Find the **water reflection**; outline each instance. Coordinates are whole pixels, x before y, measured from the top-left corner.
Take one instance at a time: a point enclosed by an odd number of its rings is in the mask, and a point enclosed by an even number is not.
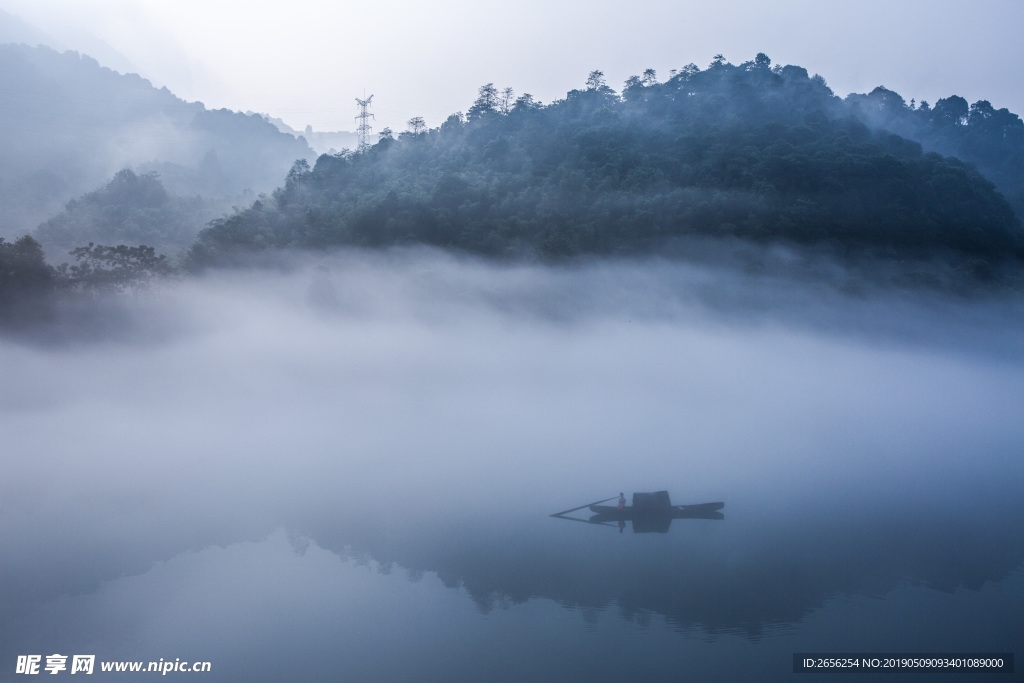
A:
[[[414,678],[416,661],[466,658],[462,672],[482,678],[512,660],[517,680],[632,673],[638,665],[651,677],[680,652],[700,661],[713,641],[747,653],[769,638],[812,637],[831,613],[841,633],[822,648],[926,649],[973,629],[1020,633],[1024,521],[1021,405],[1024,401],[1020,324],[994,307],[968,326],[963,308],[863,303],[857,318],[823,335],[787,326],[739,324],[687,306],[690,279],[639,266],[566,272],[469,268],[425,262],[419,270],[359,264],[330,274],[345,306],[325,316],[304,308],[306,283],[300,274],[188,285],[165,292],[159,307],[178,334],[156,341],[44,348],[2,343],[0,418],[5,469],[0,489],[0,664],[20,654],[77,651],[171,654],[230,662],[237,679],[287,680],[294,657],[321,658],[346,642],[346,673]],[[728,512],[680,518],[618,534],[600,524],[606,511],[586,509],[577,525],[549,517],[550,512],[624,487],[633,492],[667,487],[679,501],[728,501]],[[857,622],[858,596],[877,596],[898,630],[921,640],[866,643],[885,626],[875,612]],[[892,596],[949,596],[944,621]],[[909,341],[871,332],[890,324],[914,328]],[[529,317],[533,300],[559,303],[552,315]],[[1003,341],[981,354],[971,349],[991,333]],[[649,658],[620,655],[622,641]],[[336,680],[325,667],[306,677]],[[734,679],[758,679],[750,665]],[[843,333],[860,326],[869,340]],[[994,607],[988,594],[1010,597]]]
[[[501,518],[492,524],[468,523],[443,534],[418,526],[406,529],[392,528],[383,536],[368,536],[342,522],[305,526],[303,533],[342,557],[362,552],[379,562],[394,563],[420,574],[433,571],[447,587],[464,589],[485,613],[498,605],[521,604],[533,598],[548,598],[568,608],[601,611],[615,604],[627,619],[643,613],[661,614],[672,627],[683,632],[699,629],[708,634],[739,633],[758,639],[765,631],[799,624],[809,613],[840,594],[882,596],[907,583],[946,592],[963,588],[978,590],[987,583],[1000,581],[1024,561],[1024,506],[1014,492],[991,493],[974,507],[932,506],[910,499],[902,507],[884,499],[864,499],[857,510],[818,504],[786,515],[776,510],[741,510],[728,525],[716,529],[691,527],[670,535],[638,535],[635,541],[622,545],[617,535],[593,534],[580,525],[559,525],[559,529],[545,529],[534,520]],[[706,518],[693,520],[696,525],[716,524]]]

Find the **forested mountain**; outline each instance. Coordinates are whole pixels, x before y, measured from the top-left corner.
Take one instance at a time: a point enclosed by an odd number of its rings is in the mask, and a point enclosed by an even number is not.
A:
[[[208,222],[224,213],[231,207],[224,202],[196,195],[185,197],[168,193],[156,172],[137,174],[129,169],[121,169],[104,187],[67,202],[63,212],[52,216],[32,233],[50,255],[65,257],[72,249],[91,242],[110,245],[147,245],[161,253],[175,255],[188,247]]]
[[[0,199],[0,236],[25,233],[63,207],[66,201],[106,184],[117,171],[129,167],[140,173],[156,171],[170,193],[220,197],[272,190],[297,158],[312,158],[312,153],[303,141],[281,132],[261,117],[220,110],[208,110],[200,103],[189,103],[133,74],[125,76],[100,66],[94,59],[72,52],[58,53],[48,48],[0,44]]]
[[[488,84],[465,116],[454,114],[437,129],[392,135],[386,130],[377,144],[358,154],[322,155],[311,169],[304,161],[294,165],[283,188],[204,230],[189,257],[193,266],[224,261],[236,253],[278,247],[320,248],[336,245],[377,246],[422,243],[494,256],[537,255],[545,259],[584,254],[632,254],[650,251],[686,236],[723,236],[831,246],[839,250],[903,255],[958,254],[964,258],[995,260],[1024,257],[1024,236],[1019,219],[1004,196],[971,164],[932,152],[874,120],[873,97],[838,99],[822,79],[797,66],[771,67],[768,57],[760,53],[755,60],[735,66],[718,57],[705,71],[691,64],[660,84],[652,70],[629,80],[619,96],[595,70],[584,88],[543,107],[526,94],[516,99]],[[978,123],[969,117],[947,122],[938,103],[934,110],[909,110],[896,118],[918,122],[899,129],[929,141],[959,139],[977,159],[1007,158],[1006,168],[1012,169],[1019,118],[999,113],[1005,140],[987,156],[972,129]],[[1000,180],[1009,192],[1021,181],[1010,170]],[[961,126],[966,132],[942,133],[945,125]]]

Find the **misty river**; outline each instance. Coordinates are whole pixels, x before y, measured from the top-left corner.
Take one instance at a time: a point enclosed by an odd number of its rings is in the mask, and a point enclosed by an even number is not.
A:
[[[0,681],[23,680],[13,665],[20,655],[93,655],[99,661],[209,661],[203,681],[791,680],[794,652],[1018,653],[1024,626],[1024,309],[1019,302],[883,290],[849,281],[835,287],[784,277],[654,260],[569,266],[493,265],[431,251],[372,253],[345,252],[279,268],[219,273],[168,284],[94,310],[80,332],[0,339],[0,421],[4,470],[0,485]],[[607,498],[661,489],[677,504],[723,501],[722,519],[674,519],[665,534],[552,518],[555,512]]]

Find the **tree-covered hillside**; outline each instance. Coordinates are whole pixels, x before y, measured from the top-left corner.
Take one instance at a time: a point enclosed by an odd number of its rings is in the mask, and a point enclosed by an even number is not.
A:
[[[156,173],[135,174],[131,169],[122,169],[103,187],[68,202],[63,211],[44,222],[33,233],[49,254],[65,256],[73,249],[88,243],[110,244],[147,245],[162,253],[176,254],[187,248],[206,224],[229,208],[222,202],[198,196],[184,197],[168,193]]]
[[[958,158],[973,164],[1007,197],[1018,216],[1024,216],[1024,122],[1005,108],[995,109],[989,101],[981,100],[969,105],[965,99],[955,95],[938,100],[933,107],[927,101],[907,103],[899,94],[880,86],[867,95],[854,94],[847,97],[845,103],[857,116],[872,126],[880,127],[921,143],[926,150]]]
[[[487,84],[465,116],[454,114],[438,128],[423,132],[411,121],[411,130],[396,137],[386,130],[377,144],[358,154],[322,155],[311,169],[304,161],[293,166],[284,186],[247,209],[214,222],[192,249],[191,264],[215,263],[237,252],[280,247],[374,246],[422,243],[494,256],[534,254],[551,259],[580,254],[628,254],[649,251],[679,237],[705,235],[832,245],[837,249],[919,255],[950,253],[990,259],[1024,256],[1024,231],[1008,201],[972,164],[924,151],[921,144],[865,122],[860,101],[837,99],[822,79],[797,66],[772,67],[764,54],[738,66],[718,58],[704,71],[691,64],[660,84],[651,70],[629,80],[620,95],[605,85],[601,72],[592,72],[585,89],[570,91],[565,99],[541,107],[528,95],[514,98]]]
[[[140,173],[156,171],[171,193],[210,197],[239,196],[247,189],[255,193],[272,190],[296,158],[313,157],[303,141],[281,132],[260,116],[204,108],[202,103],[188,103],[134,74],[123,75],[100,66],[94,59],[73,52],[58,53],[48,48],[0,44],[0,181],[0,237],[27,232],[60,209],[71,199],[105,184],[117,170],[129,167]]]

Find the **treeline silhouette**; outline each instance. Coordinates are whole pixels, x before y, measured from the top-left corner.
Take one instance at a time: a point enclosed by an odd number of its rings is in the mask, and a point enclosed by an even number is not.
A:
[[[1020,118],[982,102],[965,109],[959,97],[914,107],[884,88],[865,96],[836,97],[822,78],[796,66],[772,67],[768,57],[760,53],[755,60],[734,66],[718,56],[706,70],[690,64],[660,84],[652,70],[628,80],[620,95],[607,86],[600,71],[591,73],[586,86],[547,106],[486,84],[466,115],[453,114],[438,128],[424,131],[421,120],[397,137],[385,129],[378,143],[360,152],[320,156],[312,168],[304,160],[295,164],[282,187],[245,209],[215,221],[200,235],[187,260],[192,267],[227,262],[242,253],[277,248],[427,244],[490,256],[559,259],[583,254],[608,255],[647,253],[686,236],[721,236],[830,246],[842,251],[919,256],[939,253],[992,261],[1024,257],[1024,231],[1009,201],[977,168],[986,168],[1007,194],[1019,193],[1022,142]],[[924,150],[938,148],[961,159]]]
[[[105,186],[70,202],[28,237],[0,243],[0,322],[30,317],[58,292],[93,294],[133,289],[175,270],[157,250],[188,248],[183,263],[189,270],[250,260],[251,255],[289,248],[380,247],[423,244],[498,258],[561,260],[584,255],[605,256],[687,252],[691,237],[739,239],[751,244],[777,242],[823,248],[831,255],[885,259],[889,265],[941,259],[945,273],[1020,289],[1024,244],[1024,125],[1018,116],[982,100],[971,105],[958,96],[920,105],[880,86],[868,94],[837,98],[821,77],[796,66],[773,67],[765,54],[735,66],[718,55],[706,70],[690,64],[660,83],[652,69],[629,79],[619,94],[606,85],[601,71],[591,72],[584,87],[547,106],[487,83],[469,108],[430,130],[418,116],[401,135],[385,129],[374,146],[295,162],[281,187],[247,206],[214,220],[191,241],[218,204],[169,192],[156,172],[119,171]],[[74,263],[49,266],[41,242],[53,253],[67,250]],[[945,287],[943,276],[925,272],[906,281]],[[233,131],[227,112],[208,113]]]
[[[42,245],[31,236],[26,235],[12,242],[0,237],[0,327],[30,326],[54,317],[58,295],[72,295],[89,299],[103,298],[113,292],[137,291],[156,279],[177,272],[164,255],[157,254],[153,247],[120,245],[108,246],[91,243],[71,250],[72,263],[65,262],[56,267],[47,263]]]

